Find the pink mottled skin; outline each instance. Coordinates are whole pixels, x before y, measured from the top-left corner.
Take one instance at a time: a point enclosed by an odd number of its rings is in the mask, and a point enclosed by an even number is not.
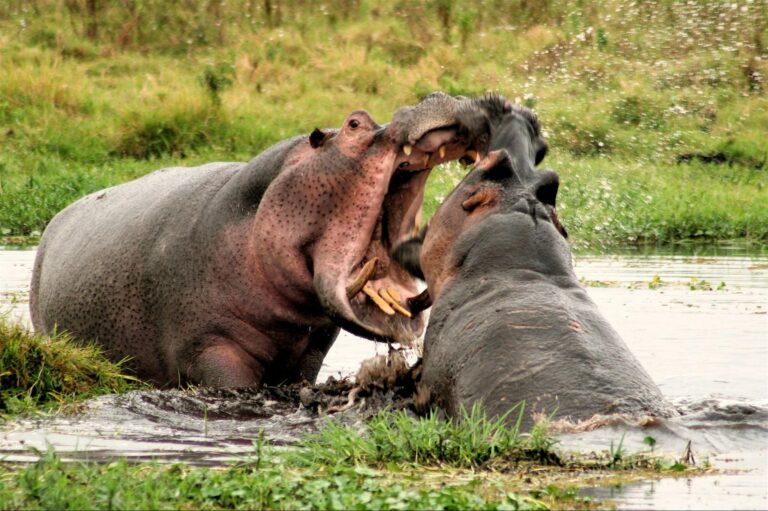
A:
[[[374,258],[378,261],[365,292],[394,291],[404,303],[417,293],[416,281],[390,255],[394,242],[414,230],[428,172],[434,165],[463,156],[477,137],[457,124],[452,114],[460,101],[434,94],[417,105],[399,110],[388,127],[379,126],[364,110],[351,113],[340,129],[315,132],[278,143],[248,163],[217,163],[194,168],[162,169],[131,182],[84,197],[57,215],[44,233],[33,272],[30,306],[35,329],[45,332],[67,330],[80,339],[95,340],[114,361],[126,358],[138,377],[163,387],[191,383],[222,387],[237,387],[314,379],[341,327],[369,339],[409,343],[424,330],[422,314],[392,314],[375,305],[367,293],[347,288]]]

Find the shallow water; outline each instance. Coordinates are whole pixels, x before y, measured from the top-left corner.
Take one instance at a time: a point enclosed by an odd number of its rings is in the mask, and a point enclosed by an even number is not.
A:
[[[616,501],[620,508],[743,509],[768,508],[768,254],[719,246],[669,254],[636,252],[607,256],[576,255],[575,267],[588,292],[666,396],[685,414],[679,419],[644,428],[614,425],[583,433],[562,435],[560,446],[566,450],[602,450],[621,443],[630,452],[648,448],[642,441],[648,434],[658,440],[655,450],[679,457],[689,439],[698,461],[705,458],[725,472],[713,476],[652,481],[616,488],[594,488],[582,494]],[[276,442],[291,442],[317,425],[303,410],[275,410],[271,399],[251,397],[252,409],[226,409],[231,398],[211,396],[196,400],[181,394],[158,393],[108,396],[94,400],[86,414],[36,421],[24,421],[4,426],[0,435],[0,452],[10,459],[34,459],[32,448],[44,450],[47,442],[66,455],[102,459],[116,455],[138,458],[161,457],[218,463],[246,452],[262,427],[267,437]],[[28,321],[28,285],[34,252],[29,250],[0,251],[0,307],[22,321]],[[353,374],[363,359],[386,351],[386,347],[343,334],[330,352],[319,378]],[[186,414],[178,414],[178,402],[186,400]]]

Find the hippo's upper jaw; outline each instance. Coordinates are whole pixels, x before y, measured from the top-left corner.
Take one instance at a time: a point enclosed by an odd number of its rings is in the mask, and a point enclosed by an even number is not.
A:
[[[457,120],[455,114],[464,101],[440,94],[433,94],[416,106],[399,110],[385,129],[372,124],[374,131],[362,154],[363,171],[368,178],[365,191],[366,203],[359,203],[353,214],[359,218],[360,236],[354,236],[333,247],[337,255],[332,262],[326,261],[325,271],[317,264],[325,257],[321,254],[314,260],[314,279],[316,292],[326,313],[347,330],[362,336],[379,340],[391,340],[408,344],[421,334],[424,324],[420,311],[410,312],[407,301],[418,294],[417,282],[401,264],[390,257],[393,246],[419,229],[419,217],[426,181],[432,167],[450,160],[461,159],[472,162],[479,156],[475,145],[484,137],[482,132],[470,132]],[[343,145],[343,128],[334,138],[339,137],[337,142]]]

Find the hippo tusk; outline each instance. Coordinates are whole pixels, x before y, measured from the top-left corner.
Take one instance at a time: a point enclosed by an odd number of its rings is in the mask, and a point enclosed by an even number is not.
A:
[[[377,268],[378,258],[374,257],[367,262],[363,267],[356,278],[347,286],[346,290],[348,298],[351,298],[361,291],[376,271]]]
[[[370,297],[373,302],[386,314],[391,316],[395,314],[395,312],[385,300],[375,292],[371,286],[365,285],[362,290],[366,295]]]
[[[411,312],[407,310],[389,293],[387,289],[381,289],[379,293],[380,295],[395,311],[408,318],[411,318],[412,316]]]
[[[429,289],[427,287],[423,292],[416,296],[407,299],[406,304],[412,313],[418,313],[428,308],[432,305],[432,299],[429,293]]]
[[[465,165],[470,165],[476,162],[478,158],[478,152],[475,150],[469,150],[460,158],[459,162]]]
[[[403,146],[403,152],[404,152],[406,156],[410,156],[410,155],[412,151],[412,146],[409,144],[407,144]]]
[[[445,158],[446,150],[445,144],[439,147],[439,153],[440,159],[444,159]]]

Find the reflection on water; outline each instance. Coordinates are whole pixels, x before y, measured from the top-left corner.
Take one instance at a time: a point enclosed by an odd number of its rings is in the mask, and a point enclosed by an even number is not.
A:
[[[756,452],[743,451],[735,459],[732,454],[714,456],[711,460],[714,465],[721,468],[722,472],[716,475],[691,478],[667,478],[659,480],[650,480],[635,484],[618,487],[601,487],[582,490],[579,495],[601,500],[615,501],[620,509],[667,510],[742,509],[751,510],[768,508],[768,501],[766,497],[766,486],[768,482],[768,451],[763,450]]]
[[[680,455],[689,439],[699,460],[708,457],[712,464],[727,472],[702,478],[653,481],[617,488],[594,488],[582,494],[615,500],[621,508],[768,508],[768,255],[763,248],[704,247],[696,246],[663,255],[645,248],[621,254],[595,256],[576,253],[575,269],[600,309],[661,389],[684,414],[679,420],[663,421],[647,429],[611,426],[584,433],[563,435],[560,446],[565,449],[605,449],[622,439],[629,452],[647,448],[642,440],[649,434],[657,439],[657,451]],[[261,418],[220,418],[186,417],[180,422],[158,412],[126,405],[124,399],[108,396],[96,400],[88,415],[42,421],[25,421],[4,427],[0,437],[0,452],[15,456],[28,456],[28,446],[44,449],[47,441],[63,452],[102,453],[147,457],[164,453],[174,458],[185,458],[184,452],[194,451],[199,459],[216,462],[247,451],[257,431],[266,424],[270,438],[289,442],[291,433],[305,427],[307,418],[298,412],[286,413],[270,423],[259,422]],[[28,286],[34,251],[0,251],[0,306],[15,317],[28,322]],[[385,351],[387,347],[343,333],[325,360],[320,378],[354,374],[361,360]]]
[[[573,251],[578,255],[617,255],[633,257],[664,256],[683,256],[692,257],[696,256],[709,257],[748,257],[759,258],[768,257],[768,244],[751,243],[738,240],[734,241],[724,241],[717,243],[680,242],[674,244],[652,245],[632,245],[608,246],[594,245],[574,246]]]

